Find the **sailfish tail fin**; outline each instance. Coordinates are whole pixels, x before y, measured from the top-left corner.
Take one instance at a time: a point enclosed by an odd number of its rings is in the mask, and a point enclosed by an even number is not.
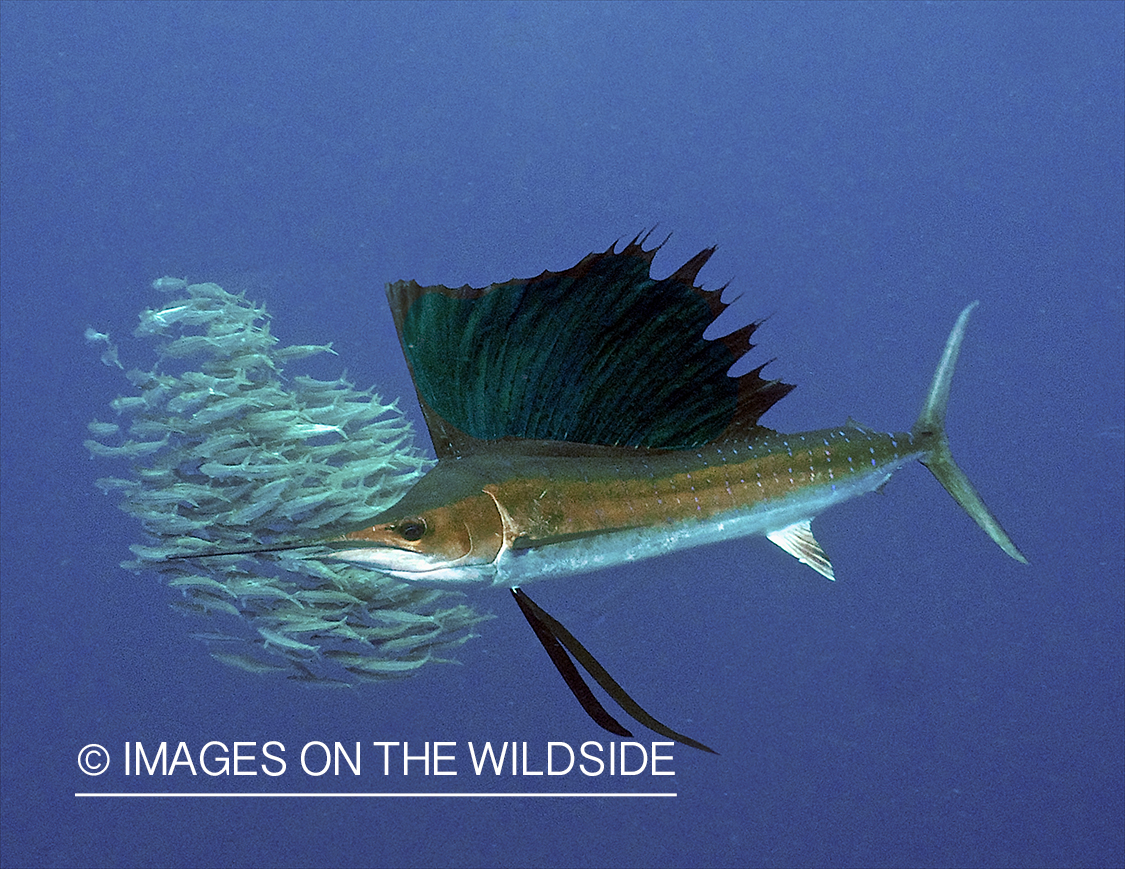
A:
[[[974,301],[961,312],[947,340],[923,408],[911,431],[916,439],[929,443],[927,455],[921,460],[954,499],[1000,548],[1017,561],[1027,564],[1027,560],[987,507],[964,472],[959,468],[953,459],[945,429],[945,416],[953,374],[970,315],[979,302]]]

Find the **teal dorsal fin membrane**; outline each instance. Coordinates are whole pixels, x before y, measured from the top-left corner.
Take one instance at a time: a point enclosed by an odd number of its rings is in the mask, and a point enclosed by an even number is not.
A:
[[[439,458],[471,451],[474,442],[513,438],[618,446],[682,449],[747,433],[756,427],[760,416],[794,387],[761,377],[761,367],[733,379],[726,372],[749,349],[756,322],[715,340],[704,339],[704,331],[725,307],[719,291],[706,292],[693,283],[714,249],[703,250],[666,279],[652,279],[649,269],[659,246],[645,250],[640,236],[619,251],[589,254],[572,268],[480,288],[423,287],[412,281],[389,284],[386,291],[399,335]]]

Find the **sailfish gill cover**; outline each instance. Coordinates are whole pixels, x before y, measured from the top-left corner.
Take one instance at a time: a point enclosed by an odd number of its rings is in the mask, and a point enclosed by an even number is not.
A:
[[[283,674],[293,679],[331,685],[404,676],[431,661],[447,660],[449,652],[472,636],[470,629],[484,617],[449,592],[420,588],[354,565],[316,558],[318,550],[180,560],[169,557],[266,545],[278,541],[326,537],[362,522],[394,503],[431,463],[415,449],[411,427],[396,407],[342,379],[329,381],[287,374],[289,363],[331,348],[316,346],[279,347],[265,310],[216,286],[163,278],[153,286],[184,295],[143,313],[135,335],[158,342],[155,367],[126,373],[134,390],[111,403],[118,422],[93,421],[87,447],[95,456],[131,461],[127,475],[99,479],[99,487],[122,494],[121,509],[140,520],[149,542],[131,547],[136,557],[126,568],[157,573],[178,593],[177,608],[209,620],[195,636],[208,644],[215,659],[252,672]],[[117,351],[106,335],[89,330],[87,338],[108,345],[102,361],[117,365]]]
[[[704,339],[705,330],[725,307],[720,290],[707,293],[693,283],[714,249],[703,250],[666,279],[653,279],[649,271],[658,246],[646,251],[639,237],[617,252],[592,253],[570,269],[478,288],[422,287],[411,281],[389,285],[388,296],[415,384],[432,429],[444,423],[478,440],[512,437],[594,444],[681,449],[724,438],[749,435],[762,413],[794,387],[760,378],[761,367],[735,378],[728,376],[729,368],[752,346],[747,342],[758,322],[716,340]]]

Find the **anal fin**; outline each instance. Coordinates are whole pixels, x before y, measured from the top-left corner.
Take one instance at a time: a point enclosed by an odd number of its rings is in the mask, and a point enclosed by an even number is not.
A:
[[[827,556],[812,534],[811,519],[801,521],[767,534],[767,538],[782,549],[830,580],[835,580],[833,568]]]

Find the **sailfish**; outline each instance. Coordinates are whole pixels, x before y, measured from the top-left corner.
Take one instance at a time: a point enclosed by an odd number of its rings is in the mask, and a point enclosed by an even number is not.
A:
[[[919,460],[1001,549],[1019,562],[1027,562],[952,457],[944,425],[952,377],[974,302],[963,309],[951,330],[918,419],[908,431],[881,433],[849,421],[838,427],[784,435],[761,425],[760,418],[795,387],[764,375],[765,363],[735,377],[728,372],[749,350],[760,320],[712,340],[704,334],[726,307],[720,290],[706,291],[695,282],[716,248],[704,249],[663,280],[650,276],[657,245],[645,249],[646,235],[587,256],[571,268],[479,288],[390,283],[386,295],[438,462],[394,505],[362,526],[328,541],[334,556],[410,581],[459,586],[506,585],[578,700],[597,723],[615,733],[630,733],[603,709],[575,668],[574,659],[635,719],[670,738],[709,751],[708,747],[661,724],[640,707],[563,625],[532,602],[522,587],[533,580],[580,573],[719,541],[760,534],[826,578],[834,579],[834,567],[812,532],[811,521],[832,505],[878,489],[901,467]]]

